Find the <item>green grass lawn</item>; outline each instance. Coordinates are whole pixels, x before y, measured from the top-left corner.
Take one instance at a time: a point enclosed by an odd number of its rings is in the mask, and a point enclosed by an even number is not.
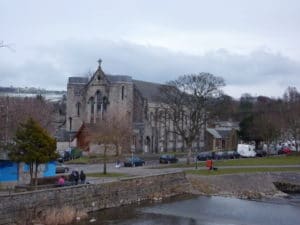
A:
[[[99,163],[103,163],[103,155],[95,155],[93,156],[83,156],[79,158],[73,160],[67,161],[66,160],[65,164],[86,164]],[[107,162],[116,162],[117,159],[119,159],[119,156],[107,156],[106,159]]]
[[[247,173],[266,172],[282,172],[295,171],[300,172],[300,168],[235,168],[222,168],[224,169],[212,170],[195,170],[197,169],[191,170],[187,170],[186,172],[187,174],[206,175],[208,176],[213,175],[233,174],[240,173]]]
[[[245,166],[266,165],[300,165],[300,156],[289,156],[284,155],[280,156],[273,156],[257,158],[244,158],[229,160],[214,160],[214,165],[215,167],[226,166]],[[185,163],[177,163],[179,164],[174,164],[162,165],[161,168],[181,168],[196,167],[196,163],[190,163],[192,164],[188,165]],[[206,162],[202,161],[197,163],[198,167],[204,167]]]
[[[244,158],[232,160],[226,160],[214,161],[214,165],[217,166],[246,166],[265,165],[300,165],[300,157],[298,156],[288,156],[284,155],[282,156],[275,156],[256,158]],[[202,165],[206,164],[202,161]]]
[[[98,172],[100,173],[89,173],[85,174],[88,176],[86,177],[100,177],[98,178],[104,177],[115,178],[128,177],[128,175],[123,173],[109,173],[105,174]]]

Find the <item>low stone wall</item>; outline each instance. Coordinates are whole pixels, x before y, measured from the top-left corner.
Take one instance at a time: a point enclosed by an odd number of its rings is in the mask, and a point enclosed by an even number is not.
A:
[[[233,196],[241,198],[258,199],[264,197],[272,197],[278,195],[285,195],[275,187],[274,182],[278,182],[296,185],[300,185],[300,172],[268,172],[266,173],[258,173],[236,174],[225,175],[211,176],[187,175],[187,179],[189,180],[190,184],[190,193],[197,194],[214,195]]]
[[[115,207],[148,199],[158,199],[183,193],[187,185],[187,181],[184,173],[180,172],[178,173],[173,173],[151,176],[130,178],[126,179],[120,179],[119,181],[99,184],[80,185],[68,187],[50,189],[23,193],[1,196],[0,197],[0,225],[17,224],[27,224],[26,219],[30,220],[41,213],[44,210],[52,207],[59,208],[66,206],[70,206],[83,212],[88,212],[105,208]]]

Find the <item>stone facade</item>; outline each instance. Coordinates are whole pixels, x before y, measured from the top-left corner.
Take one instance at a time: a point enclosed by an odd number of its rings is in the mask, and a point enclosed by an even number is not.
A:
[[[85,77],[70,77],[68,81],[67,92],[67,105],[66,118],[67,116],[66,131],[75,132],[79,130],[83,123],[88,124],[92,124],[99,120],[104,116],[114,113],[125,116],[128,119],[133,132],[132,140],[129,140],[131,149],[137,152],[148,152],[155,153],[169,151],[183,150],[183,143],[180,138],[171,132],[167,132],[171,125],[169,121],[162,121],[160,115],[163,113],[160,106],[159,95],[161,84],[142,81],[132,79],[132,77],[123,75],[109,75],[104,73],[101,67],[101,60],[99,60],[99,67],[91,78]],[[201,144],[195,143],[195,147]]]

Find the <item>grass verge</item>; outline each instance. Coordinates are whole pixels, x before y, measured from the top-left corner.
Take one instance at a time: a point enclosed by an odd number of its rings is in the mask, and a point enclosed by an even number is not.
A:
[[[208,176],[215,175],[231,174],[244,173],[248,173],[267,172],[286,172],[293,171],[300,172],[300,168],[295,167],[295,168],[292,167],[288,168],[265,168],[259,167],[261,168],[226,168],[215,170],[187,170],[186,173],[189,174],[204,175]]]
[[[215,167],[226,166],[243,166],[270,165],[300,165],[300,156],[294,156],[296,155],[290,156],[283,155],[281,156],[273,156],[257,158],[245,158],[229,160],[214,160],[214,165]],[[196,167],[196,163],[192,163],[188,165],[184,163],[179,163],[177,164],[170,164],[162,166],[159,167],[162,168],[183,168]],[[197,162],[197,166],[200,167],[204,167],[206,162],[202,161],[201,162]]]

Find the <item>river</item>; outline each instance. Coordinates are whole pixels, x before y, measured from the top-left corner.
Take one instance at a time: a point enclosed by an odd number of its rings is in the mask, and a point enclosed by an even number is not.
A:
[[[139,205],[125,206],[113,209],[103,210],[90,214],[87,220],[75,223],[79,225],[87,224],[102,225],[296,225],[300,224],[300,195],[294,195],[288,198],[277,199],[257,201],[245,200],[227,197],[207,197],[203,196],[199,197],[192,196],[173,199],[158,203],[144,203]]]

